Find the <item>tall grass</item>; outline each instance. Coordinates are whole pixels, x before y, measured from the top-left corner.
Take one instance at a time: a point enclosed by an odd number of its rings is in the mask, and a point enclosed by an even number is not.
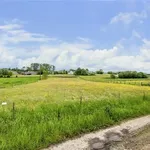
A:
[[[72,78],[52,77],[50,78],[36,83],[28,84],[20,86],[16,86],[13,88],[8,88],[0,89],[0,103],[7,102],[7,105],[3,106],[0,106],[0,150],[31,150],[40,149],[49,145],[62,141],[80,134],[96,130],[102,128],[110,126],[119,122],[125,119],[136,117],[143,115],[150,114],[150,91],[149,87],[132,86],[120,84],[116,84],[97,82],[90,82],[82,80],[79,78]],[[18,78],[20,80],[24,83],[28,80],[33,80],[28,77],[26,80],[23,78]],[[13,78],[11,79],[17,81],[17,78]],[[12,80],[7,79],[7,82]],[[15,105],[12,105],[14,101]]]
[[[106,74],[102,75],[90,76],[80,76],[80,79],[82,79],[86,81],[99,82],[109,83],[122,84],[134,85],[141,86],[150,86],[150,77],[148,78],[143,79],[139,78],[138,80],[138,78],[132,79],[119,79],[121,78],[112,79],[111,80],[110,75]]]
[[[22,77],[14,78],[16,77],[10,78],[0,78],[0,88],[12,87],[18,85],[26,84],[36,82],[39,80],[39,77],[35,76],[33,77]]]
[[[112,125],[117,123],[123,120],[143,115],[150,114],[150,97],[147,93],[144,97],[138,96],[131,99],[129,98],[125,98],[106,100],[102,100],[92,101],[92,100],[80,102],[81,101],[69,102],[62,102],[59,104],[52,103],[46,104],[42,104],[33,109],[30,109],[26,107],[19,108],[15,108],[15,115],[13,118],[13,113],[11,109],[0,109],[0,150],[33,150],[42,148],[46,147],[50,144],[53,144],[62,141],[79,134],[92,131]]]

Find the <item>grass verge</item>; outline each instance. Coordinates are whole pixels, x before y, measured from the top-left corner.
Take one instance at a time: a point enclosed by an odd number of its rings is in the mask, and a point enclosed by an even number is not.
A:
[[[20,77],[16,78],[0,78],[0,88],[4,88],[11,87],[18,85],[26,84],[36,82],[39,80],[39,77]]]
[[[21,108],[15,108],[15,111],[10,110],[6,109],[1,109],[0,114],[0,150],[32,150],[39,149],[58,142],[63,141],[67,139],[83,133],[90,132],[98,129],[107,127],[114,124],[118,123],[123,120],[140,116],[150,114],[150,96],[143,97],[138,96],[131,99],[130,98],[118,99],[95,101],[89,101],[71,102],[61,102],[61,104],[56,104],[52,103],[46,104],[42,104],[33,109],[28,109],[27,107]]]

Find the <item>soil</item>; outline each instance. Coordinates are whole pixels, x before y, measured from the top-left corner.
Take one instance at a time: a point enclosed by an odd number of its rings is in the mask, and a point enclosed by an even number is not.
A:
[[[150,126],[146,127],[145,126],[145,130],[144,128],[143,130],[127,136],[127,137],[124,138],[123,142],[119,143],[118,145],[112,146],[113,147],[109,149],[116,150],[150,150]]]

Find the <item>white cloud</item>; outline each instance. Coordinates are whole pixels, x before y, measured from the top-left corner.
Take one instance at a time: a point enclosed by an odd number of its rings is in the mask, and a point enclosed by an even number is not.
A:
[[[21,25],[17,24],[8,24],[0,26],[0,30],[6,31],[11,30],[17,29],[21,28]]]
[[[0,36],[0,40],[4,42],[2,43],[12,43],[29,42],[47,42],[52,41],[57,39],[55,38],[51,38],[46,36],[42,34],[40,34],[29,32],[23,29],[23,25],[22,24],[10,23],[12,24],[7,24],[0,26],[0,31],[1,35]]]
[[[9,51],[9,49],[4,47],[1,45],[0,46],[0,68],[3,67],[3,68],[8,67],[14,64],[15,62],[15,56],[10,54]]]
[[[79,43],[77,47],[75,46],[77,45],[70,44],[65,43],[65,47],[63,43],[54,47],[48,46],[41,47],[40,50],[39,48],[40,54],[36,57],[32,57],[27,59],[21,60],[20,59],[19,65],[22,66],[28,65],[33,62],[39,62],[44,63],[44,62],[48,63],[53,64],[55,65],[57,69],[67,69],[81,67],[89,68],[91,70],[96,70],[101,68],[107,71],[108,70],[112,70],[116,71],[121,70],[133,70],[149,72],[150,68],[150,54],[149,56],[150,51],[150,47],[148,48],[143,48],[145,44],[144,43],[142,47],[139,47],[140,51],[140,53],[136,55],[120,55],[119,52],[120,51],[119,47],[114,47],[110,49],[94,49],[90,48],[90,45],[88,51],[87,49],[87,45],[85,49],[81,43],[81,48]]]
[[[33,57],[29,59],[25,60],[23,60],[21,66],[24,65],[29,65],[32,61],[35,62],[39,62],[43,63],[45,62],[56,65],[56,67],[60,69],[63,68],[68,68],[66,69],[73,68],[82,67],[93,68],[96,66],[102,68],[105,60],[115,56],[117,52],[117,47],[113,47],[112,49],[102,49],[91,50],[93,49],[88,50],[86,49],[91,47],[89,45],[77,44],[71,44],[63,43],[58,46],[54,47],[49,46],[40,48],[40,54],[39,56],[35,58]]]
[[[46,42],[52,39],[42,34],[34,33],[29,32],[24,29],[23,26],[18,24],[18,26],[10,24],[6,24],[8,25],[0,26],[2,33],[0,36],[0,67],[18,67],[27,66],[34,62],[45,63],[49,63],[55,65],[57,69],[67,69],[81,67],[89,68],[91,70],[103,69],[107,71],[108,70],[112,70],[116,71],[121,70],[133,70],[150,72],[150,40],[144,38],[142,39],[141,35],[137,31],[133,30],[131,37],[127,40],[128,39],[122,39],[122,41],[116,44],[111,48],[107,49],[95,49],[91,43],[90,45],[86,38],[79,37],[80,40],[75,42],[70,43],[66,42],[60,41],[56,44]],[[133,55],[133,54],[122,53],[122,50],[130,49],[132,44],[126,44],[133,40],[133,42],[135,38],[141,41],[142,45],[136,47],[139,51],[139,53]],[[24,47],[20,42],[31,42],[31,46],[28,48]],[[32,47],[35,43],[35,41],[38,45],[36,48]]]
[[[88,38],[80,37],[81,36],[77,37],[77,39],[82,41],[85,42],[89,42],[90,40]]]
[[[148,45],[150,41],[147,40],[141,47],[139,47],[140,51],[139,54],[135,55],[122,55],[118,52],[120,52],[120,47],[118,46],[113,47],[110,49],[92,49],[91,45],[78,43],[71,44],[69,43],[61,43],[58,45],[53,46],[47,45],[39,47],[40,48],[36,50],[32,50],[31,54],[29,53],[24,53],[28,51],[29,50],[23,49],[23,54],[19,53],[17,57],[15,48],[11,49],[11,53],[10,54],[10,49],[6,48],[1,48],[0,55],[0,64],[4,64],[4,63],[18,66],[18,67],[27,66],[34,62],[55,64],[53,65],[55,65],[57,69],[67,69],[81,67],[85,67],[90,69],[91,70],[96,70],[101,68],[105,70],[131,70],[144,71],[149,72],[150,68],[150,48],[147,44],[148,42]],[[24,59],[23,55],[27,55]]]
[[[125,24],[129,24],[133,22],[134,21],[139,21],[137,22],[143,23],[143,19],[147,18],[147,13],[144,11],[140,12],[142,13],[132,12],[124,12],[126,13],[121,12],[115,16],[110,20],[110,24],[112,24],[116,23],[121,22]]]
[[[144,42],[144,46],[149,47],[150,47],[150,41],[145,38],[142,40]]]

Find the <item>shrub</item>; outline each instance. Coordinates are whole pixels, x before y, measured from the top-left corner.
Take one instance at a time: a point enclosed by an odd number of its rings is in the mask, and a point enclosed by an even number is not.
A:
[[[113,72],[111,71],[106,72],[109,74],[113,74]]]
[[[103,74],[105,72],[101,69],[95,72],[98,74]]]
[[[89,75],[89,73],[88,69],[84,69],[78,68],[79,69],[75,70],[74,75]]]
[[[142,72],[130,71],[125,71],[123,72],[119,72],[118,77],[121,78],[147,78],[147,75],[146,74]]]
[[[0,78],[4,77],[5,79],[7,77],[8,78],[12,76],[12,72],[7,69],[0,69]]]
[[[109,76],[113,79],[115,79],[117,77],[113,74],[112,74]]]

